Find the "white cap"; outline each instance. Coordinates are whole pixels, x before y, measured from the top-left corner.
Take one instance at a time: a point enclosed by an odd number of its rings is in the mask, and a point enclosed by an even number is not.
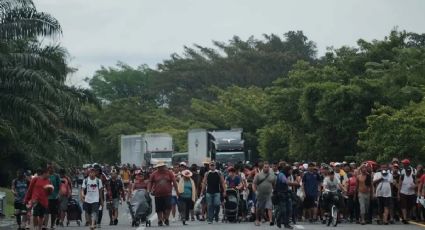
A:
[[[183,166],[187,167],[187,166],[186,162],[180,162],[181,163],[178,165]]]

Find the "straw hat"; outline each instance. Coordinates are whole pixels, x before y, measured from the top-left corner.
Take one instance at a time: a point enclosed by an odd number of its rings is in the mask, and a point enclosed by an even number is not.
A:
[[[164,161],[160,161],[154,166],[154,168],[163,167],[161,166],[166,166],[166,165]]]
[[[209,164],[211,162],[210,158],[205,158],[203,162],[201,163],[205,164]]]
[[[188,177],[189,178],[193,175],[191,171],[189,170],[183,170],[181,173],[181,175],[185,176],[183,177]]]

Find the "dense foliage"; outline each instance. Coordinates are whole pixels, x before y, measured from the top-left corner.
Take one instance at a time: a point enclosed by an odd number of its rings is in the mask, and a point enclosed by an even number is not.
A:
[[[110,160],[118,160],[118,135],[156,130],[169,131],[176,134],[177,149],[183,151],[186,147],[186,132],[188,128],[226,129],[234,127],[244,128],[247,148],[254,152],[253,156],[273,160],[281,159],[314,161],[329,160],[373,159],[386,160],[394,156],[414,158],[425,161],[425,151],[422,139],[423,128],[421,114],[423,105],[425,62],[425,35],[395,31],[381,41],[368,42],[360,39],[356,48],[346,47],[331,50],[322,57],[316,58],[315,44],[308,40],[303,33],[290,31],[282,38],[276,35],[265,35],[262,41],[251,37],[246,42],[237,37],[226,43],[214,42],[215,48],[196,46],[192,48],[186,47],[183,56],[173,54],[170,59],[158,64],[157,71],[144,66],[134,69],[121,63],[117,67],[103,68],[88,82],[98,97],[106,100],[103,111],[92,113],[98,120],[101,135],[106,135],[100,140],[101,146],[115,151],[107,154]],[[101,119],[105,111],[109,111],[108,119]],[[130,100],[138,106],[127,104],[122,101]]]
[[[47,14],[38,12],[32,2],[28,0],[15,1],[11,0],[0,0],[0,176],[8,176],[19,167],[35,168],[40,166],[42,162],[53,161],[63,165],[67,164],[78,163],[89,154],[89,135],[96,134],[96,128],[94,124],[82,109],[82,104],[97,104],[98,99],[88,90],[65,85],[67,74],[73,70],[66,64],[68,55],[65,49],[58,45],[43,45],[40,39],[51,38],[55,39],[63,33],[57,20]],[[8,180],[0,180],[4,183]]]

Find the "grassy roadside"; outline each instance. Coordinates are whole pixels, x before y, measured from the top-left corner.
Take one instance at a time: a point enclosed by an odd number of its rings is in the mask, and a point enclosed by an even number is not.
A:
[[[6,188],[0,187],[0,192],[6,192],[6,198],[5,209],[5,213],[6,217],[10,217],[12,216],[14,212],[14,208],[13,204],[14,200],[14,197],[10,189]]]

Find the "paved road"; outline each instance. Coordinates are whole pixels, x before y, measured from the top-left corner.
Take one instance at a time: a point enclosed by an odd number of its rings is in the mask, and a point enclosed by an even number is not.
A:
[[[151,216],[152,227],[146,227],[142,226],[137,228],[132,228],[130,215],[128,214],[124,205],[120,209],[120,213],[119,224],[116,226],[109,226],[109,218],[105,212],[101,229],[110,229],[121,230],[128,229],[143,230],[151,228],[161,230],[161,229],[184,230],[196,230],[200,229],[205,230],[228,229],[236,230],[263,229],[279,229],[276,227],[270,227],[267,222],[258,227],[251,223],[240,223],[236,224],[224,223],[214,223],[210,225],[205,222],[195,221],[189,221],[187,226],[183,226],[181,222],[177,221],[171,223],[169,227],[158,227],[156,215]],[[355,230],[361,229],[362,230],[397,230],[401,229],[406,230],[420,230],[425,228],[413,224],[407,225],[398,224],[385,226],[383,225],[367,225],[363,226],[355,224],[341,224],[336,227],[330,227],[320,224],[299,223],[298,225],[295,225],[295,229],[309,230],[332,229]],[[88,227],[77,227],[74,221],[69,227],[63,229],[70,230],[80,230]]]
[[[172,222],[169,227],[158,227],[157,222],[157,218],[154,213],[150,218],[152,223],[152,227],[146,227],[142,226],[137,228],[131,228],[131,217],[127,210],[127,206],[124,204],[120,206],[119,224],[116,226],[109,226],[109,217],[105,209],[101,229],[108,229],[121,230],[128,229],[143,230],[151,228],[160,230],[163,229],[171,229],[176,230],[180,229],[185,230],[196,230],[200,229],[205,230],[227,229],[238,230],[261,229],[279,229],[275,226],[271,228],[267,222],[258,227],[253,224],[255,223],[240,223],[236,224],[224,223],[214,223],[210,225],[205,222],[195,221],[189,221],[187,226],[183,226],[180,221]],[[397,230],[401,229],[406,230],[420,230],[425,228],[413,224],[405,225],[399,224],[383,226],[385,225],[367,225],[363,226],[355,224],[340,224],[336,227],[328,227],[325,225],[319,224],[299,223],[294,229],[312,230],[329,229],[358,230],[358,229],[365,230]],[[88,227],[78,227],[75,222],[71,222],[70,226],[62,229],[69,230],[75,230],[88,229]]]

